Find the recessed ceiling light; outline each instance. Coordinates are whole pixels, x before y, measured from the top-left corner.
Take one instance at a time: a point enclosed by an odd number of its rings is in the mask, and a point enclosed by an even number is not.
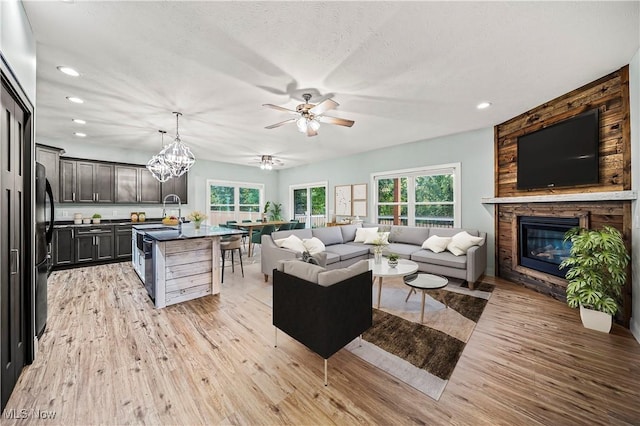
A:
[[[489,102],[482,102],[477,105],[477,109],[485,109],[491,106],[492,104]]]
[[[72,119],[73,122],[78,124],[82,124],[82,125],[86,124],[86,121],[81,119]]]
[[[71,102],[81,104],[85,102],[80,98],[76,97],[75,97],[66,97],[66,99],[67,99]]]
[[[84,133],[78,132],[74,132],[74,135],[77,137],[85,137],[88,136]]]
[[[69,67],[63,66],[58,66],[57,69],[63,73],[68,75],[71,76],[76,77],[80,76],[80,73],[74,69]]]

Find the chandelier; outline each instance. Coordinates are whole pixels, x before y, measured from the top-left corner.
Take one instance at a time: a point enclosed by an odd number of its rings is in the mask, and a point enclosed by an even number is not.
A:
[[[195,158],[189,147],[187,146],[181,141],[178,129],[179,128],[178,121],[182,113],[178,112],[173,112],[176,116],[176,135],[175,140],[161,151],[160,154],[171,173],[172,178],[181,176],[191,168],[195,162]]]
[[[164,135],[167,131],[159,130],[157,131],[161,133],[161,152],[150,159],[146,166],[154,178],[161,182],[165,182],[172,177],[170,169],[166,163],[162,154],[162,152],[164,149]]]
[[[273,166],[273,159],[271,155],[262,155],[260,163],[260,168],[263,170],[272,170]]]

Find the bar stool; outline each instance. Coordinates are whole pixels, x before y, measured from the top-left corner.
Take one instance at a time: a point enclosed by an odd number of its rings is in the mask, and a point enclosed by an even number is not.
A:
[[[235,272],[234,265],[234,250],[238,250],[239,255],[240,259],[240,263],[242,272],[242,276],[244,279],[244,275],[242,259],[242,239],[240,235],[236,236],[232,236],[229,240],[223,240],[220,242],[222,261],[222,275],[221,282],[224,282],[224,273],[226,253],[227,251],[231,251],[232,270],[233,274]]]

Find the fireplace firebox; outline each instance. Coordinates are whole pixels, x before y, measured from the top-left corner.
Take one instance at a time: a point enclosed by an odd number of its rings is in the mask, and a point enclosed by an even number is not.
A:
[[[564,242],[564,233],[574,227],[579,226],[579,218],[567,218],[532,216],[519,216],[518,221],[519,233],[518,237],[519,245],[519,262],[522,266],[563,278],[565,277],[567,270],[559,270],[559,264],[568,257],[571,246],[571,242]]]

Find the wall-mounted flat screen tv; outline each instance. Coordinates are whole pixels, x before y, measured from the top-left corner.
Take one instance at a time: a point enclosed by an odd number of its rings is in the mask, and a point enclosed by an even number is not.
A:
[[[597,184],[599,180],[599,109],[593,109],[579,115],[540,130],[519,137],[517,143],[517,190],[533,189]]]

